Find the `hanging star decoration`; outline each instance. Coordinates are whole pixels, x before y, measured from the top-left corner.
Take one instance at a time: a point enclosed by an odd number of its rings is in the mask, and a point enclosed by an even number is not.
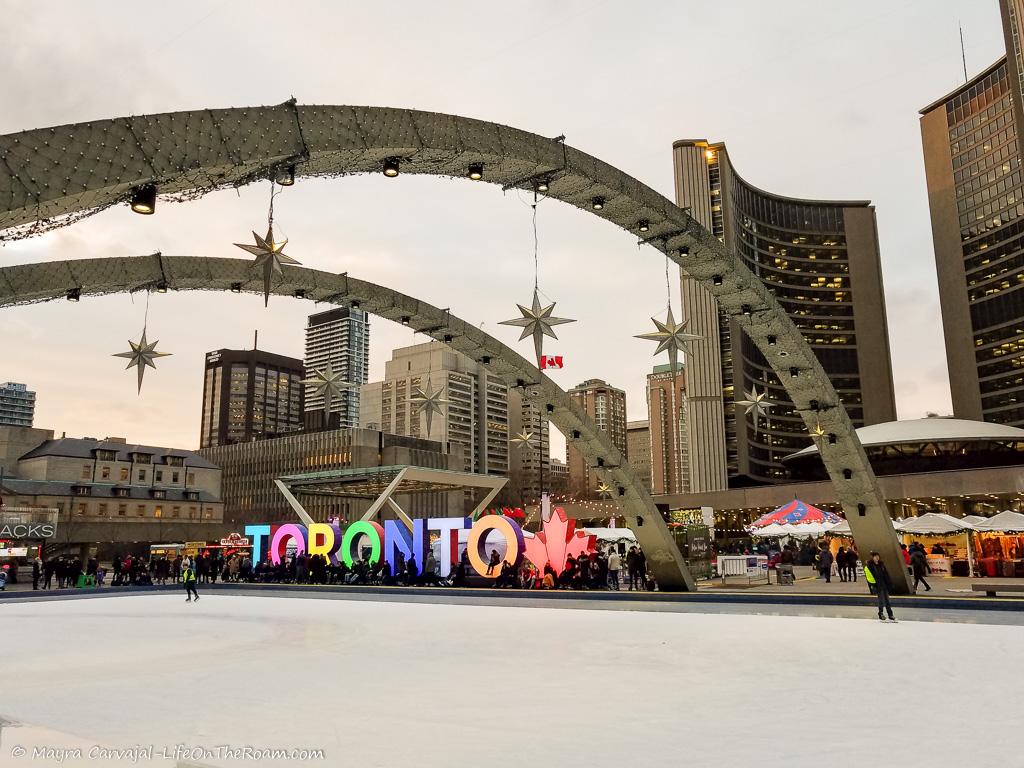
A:
[[[596,491],[602,499],[609,499],[612,495],[612,488],[603,481],[600,482],[596,488]]]
[[[334,372],[332,363],[330,361],[322,371],[314,369],[311,377],[304,379],[302,383],[313,388],[315,396],[322,396],[324,400],[324,409],[325,427],[330,415],[331,406],[335,397],[340,399],[343,391],[352,390],[357,388],[356,384],[344,380],[342,372]]]
[[[426,388],[417,387],[409,400],[419,413],[425,413],[427,432],[427,438],[431,435],[432,420],[433,414],[442,414],[449,401],[443,397],[445,388],[443,386],[436,394],[432,389],[432,385],[428,379]]]
[[[746,414],[753,414],[754,433],[757,434],[759,426],[759,419],[763,417],[767,422],[768,414],[768,410],[776,406],[776,403],[767,399],[767,390],[758,392],[756,384],[752,386],[752,391],[745,393],[746,400],[736,401],[734,405],[744,408]]]
[[[657,328],[656,332],[645,334],[636,335],[636,338],[658,342],[658,346],[654,354],[657,355],[664,351],[668,352],[672,372],[678,371],[678,355],[680,351],[688,352],[688,343],[705,338],[700,335],[686,332],[688,321],[677,325],[671,308],[669,306],[666,321],[663,323],[653,317],[652,320]]]
[[[287,239],[280,243],[275,242],[272,226],[268,226],[266,238],[260,237],[254,230],[255,245],[234,243],[236,246],[256,256],[253,267],[262,270],[264,285],[265,306],[268,305],[272,279],[275,274],[282,275],[282,265],[298,265],[300,262],[283,253],[283,248],[289,243]]]
[[[509,442],[518,446],[529,445],[531,444],[534,436],[534,432],[529,432],[525,430],[510,438]]]
[[[553,326],[576,321],[571,319],[552,317],[555,302],[543,308],[540,303],[538,290],[536,287],[533,296],[532,306],[528,308],[521,305],[517,305],[523,317],[499,322],[500,324],[523,328],[520,341],[532,335],[534,341],[535,353],[539,365],[543,350],[543,337],[548,336],[555,339],[559,338],[553,330]]]
[[[138,367],[138,391],[140,394],[146,366],[156,368],[154,359],[171,355],[171,353],[156,352],[156,345],[160,342],[156,341],[149,343],[147,339],[147,331],[145,325],[139,343],[129,340],[131,351],[113,354],[117,357],[130,359],[125,371],[133,367]]]
[[[826,432],[825,428],[821,425],[820,421],[816,421],[815,427],[811,431],[812,436],[815,438],[821,438],[825,436]]]

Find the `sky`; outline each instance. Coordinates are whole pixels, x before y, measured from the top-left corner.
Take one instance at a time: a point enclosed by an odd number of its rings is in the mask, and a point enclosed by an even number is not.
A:
[[[293,96],[301,103],[389,106],[445,112],[498,122],[546,136],[566,135],[568,144],[609,162],[673,199],[671,148],[677,138],[725,140],[736,170],[753,185],[785,196],[871,200],[876,205],[899,418],[951,412],[917,112],[964,81],[958,24],[962,25],[971,76],[1004,53],[997,0],[904,0],[733,2],[570,0],[555,2],[265,2],[238,0],[164,3],[29,3],[1,0],[0,71],[4,72],[0,133],[135,114],[280,103]],[[247,348],[258,330],[260,348],[301,358],[306,315],[327,308],[298,300],[224,294],[168,293],[149,299],[148,338],[167,353],[136,395],[136,375],[111,354],[126,350],[146,321],[146,297],[122,295],[7,309],[0,319],[0,381],[21,381],[37,392],[36,425],[74,436],[122,436],[132,441],[194,449],[198,445],[204,353],[217,348]],[[387,284],[476,323],[528,357],[531,343],[498,322],[518,315],[515,303],[529,304],[533,280],[533,246],[529,201],[520,193],[462,180],[377,175],[330,180],[302,179],[275,200],[275,231],[290,240],[287,252],[305,265]],[[544,351],[565,356],[565,369],[551,375],[564,388],[598,377],[626,390],[628,419],[646,419],[645,378],[655,363],[652,344],[633,337],[654,329],[649,317],[665,312],[664,256],[609,223],[553,200],[538,208],[540,287],[562,317],[575,318]],[[235,246],[266,226],[268,182],[182,204],[160,203],[156,216],[138,216],[119,206],[57,231],[0,247],[0,266],[60,259],[152,254],[243,257]],[[427,340],[385,320],[372,319],[370,379],[379,379],[393,348]]]

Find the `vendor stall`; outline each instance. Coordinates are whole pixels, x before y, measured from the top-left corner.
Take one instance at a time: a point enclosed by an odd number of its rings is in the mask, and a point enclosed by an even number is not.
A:
[[[918,517],[906,519],[900,529],[905,543],[917,542],[924,546],[929,567],[933,573],[943,575],[969,576],[974,572],[971,542],[972,525],[962,520],[943,513],[927,513]]]
[[[1024,577],[1024,514],[1011,511],[1004,511],[975,526],[975,545],[978,555],[978,569],[982,576],[993,577]]]

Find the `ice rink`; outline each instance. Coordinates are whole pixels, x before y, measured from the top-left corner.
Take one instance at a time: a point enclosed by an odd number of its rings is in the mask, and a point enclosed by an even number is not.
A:
[[[475,606],[213,595],[189,605],[177,593],[95,599],[0,604],[4,639],[5,691],[0,709],[0,766],[174,764],[175,745],[206,748],[322,749],[325,759],[248,759],[192,751],[190,765],[473,767],[718,766],[952,766],[1020,764],[1019,733],[1024,694],[1017,681],[1024,656],[1024,627],[826,618]],[[104,757],[93,748],[154,747],[154,760]],[[82,749],[82,759],[57,762],[57,752],[39,752],[49,746]]]

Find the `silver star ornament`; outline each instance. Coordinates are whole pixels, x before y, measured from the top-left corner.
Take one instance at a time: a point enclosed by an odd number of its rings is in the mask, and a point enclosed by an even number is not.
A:
[[[417,413],[425,413],[427,432],[428,439],[430,437],[433,413],[442,414],[449,401],[443,397],[445,388],[443,386],[437,393],[433,392],[431,383],[428,379],[426,388],[417,387],[410,398],[410,402],[416,409]]]
[[[688,321],[677,325],[671,307],[668,308],[666,321],[663,323],[653,317],[652,319],[658,331],[652,333],[636,335],[636,338],[658,342],[658,347],[653,355],[657,355],[664,351],[668,352],[672,372],[678,371],[678,355],[680,351],[688,352],[688,342],[703,339],[701,335],[686,332]]]
[[[539,298],[538,291],[536,287],[533,296],[532,306],[528,308],[517,304],[522,316],[511,320],[500,321],[500,324],[524,328],[519,341],[531,336],[533,337],[536,357],[539,365],[543,349],[543,337],[548,336],[557,339],[553,326],[576,321],[571,319],[552,317],[555,302],[542,308]]]
[[[744,408],[746,414],[753,414],[753,423],[755,436],[757,434],[759,426],[759,419],[763,417],[766,421],[768,416],[768,410],[779,405],[767,399],[767,390],[758,392],[756,384],[752,386],[752,391],[745,393],[745,400],[735,402],[735,406]]]
[[[160,342],[156,341],[149,343],[147,339],[147,332],[145,326],[139,343],[129,340],[131,350],[127,352],[117,353],[112,356],[130,359],[125,371],[133,367],[138,367],[138,390],[140,394],[146,366],[156,368],[154,359],[171,355],[171,353],[164,353],[156,351],[156,345]]]
[[[282,252],[288,241],[287,239],[280,243],[275,242],[272,227],[268,226],[266,238],[261,237],[253,230],[255,245],[234,243],[236,246],[256,256],[252,267],[262,270],[264,285],[265,306],[268,305],[272,279],[275,274],[282,275],[282,264],[297,265],[301,263]]]
[[[598,485],[596,488],[596,492],[598,493],[601,498],[606,499],[612,497],[612,488],[602,481]]]
[[[358,385],[344,380],[342,372],[335,372],[330,361],[322,371],[314,369],[311,377],[304,379],[302,383],[313,388],[315,396],[323,396],[324,402],[325,426],[329,417],[332,403],[335,397],[340,399],[343,391],[354,390]]]

